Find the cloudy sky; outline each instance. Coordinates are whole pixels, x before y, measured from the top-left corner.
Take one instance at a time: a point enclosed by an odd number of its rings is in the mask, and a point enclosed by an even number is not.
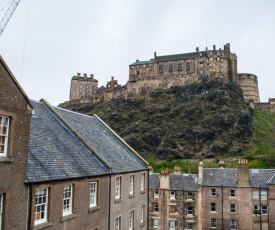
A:
[[[198,47],[202,50],[207,46],[212,49],[213,45],[221,49],[225,43],[231,43],[231,51],[236,53],[238,57],[238,72],[252,73],[258,76],[261,102],[265,102],[270,97],[275,97],[275,75],[274,71],[275,51],[275,0],[136,0],[21,0],[21,1],[0,38],[0,53],[30,98],[37,100],[45,97],[51,104],[56,105],[69,99],[70,80],[77,72],[92,74],[99,80],[99,86],[104,85],[114,76],[121,84],[125,84],[128,78],[128,66],[137,60],[148,60],[153,57],[154,50],[159,55],[165,55],[192,52]],[[0,8],[2,9],[10,0],[0,0]],[[4,8],[0,13],[1,19],[8,8]]]

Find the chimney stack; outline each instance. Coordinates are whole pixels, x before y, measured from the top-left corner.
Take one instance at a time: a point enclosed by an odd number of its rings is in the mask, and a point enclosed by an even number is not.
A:
[[[227,47],[227,51],[230,52],[230,43],[227,43],[226,45]]]
[[[239,160],[238,171],[238,186],[245,187],[249,187],[250,185],[249,176],[249,172],[248,161],[245,159],[241,159],[243,160]]]
[[[160,179],[160,189],[170,189],[170,178],[169,171],[167,170],[161,170]]]
[[[198,184],[201,185],[202,183],[203,177],[203,173],[204,165],[202,161],[199,163],[198,176]]]
[[[112,75],[111,80],[112,81],[114,81],[114,77]]]
[[[155,51],[154,54],[154,60],[157,56],[157,53]]]
[[[84,73],[84,78],[87,78],[87,73]]]
[[[77,77],[81,77],[81,74],[79,73],[77,73]]]
[[[149,174],[153,174],[153,170],[152,166],[148,166],[149,172]]]
[[[213,51],[216,51],[216,45],[213,45]]]
[[[177,166],[175,166],[174,169],[174,174],[181,174],[181,168]]]
[[[94,74],[90,74],[90,77],[93,81],[94,77]]]

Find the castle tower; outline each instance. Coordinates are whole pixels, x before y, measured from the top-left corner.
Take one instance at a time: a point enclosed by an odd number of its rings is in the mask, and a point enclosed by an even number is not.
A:
[[[258,83],[257,76],[253,74],[245,73],[239,73],[238,76],[238,83],[243,91],[243,95],[246,102],[248,102],[259,103],[260,101],[258,86]]]

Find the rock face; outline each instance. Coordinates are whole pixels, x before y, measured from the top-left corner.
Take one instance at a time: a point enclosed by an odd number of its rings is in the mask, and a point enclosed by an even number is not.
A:
[[[237,84],[229,83],[219,79],[202,79],[201,81],[190,85],[165,89],[157,89],[147,96],[128,100],[117,99],[104,104],[100,104],[76,109],[80,112],[88,114],[97,114],[129,144],[144,157],[154,154],[155,159],[166,159],[168,155],[173,155],[175,159],[184,158],[213,157],[219,154],[226,153],[236,153],[241,152],[250,139],[252,134],[252,112],[244,101],[242,91]]]

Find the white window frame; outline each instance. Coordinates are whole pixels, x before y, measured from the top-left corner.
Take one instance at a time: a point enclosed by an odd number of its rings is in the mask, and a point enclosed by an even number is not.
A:
[[[261,199],[267,199],[267,190],[262,190],[261,193]]]
[[[159,198],[159,191],[158,190],[154,190],[154,198]]]
[[[193,215],[193,207],[191,206],[187,206],[186,209],[186,215]]]
[[[63,189],[63,216],[66,216],[72,214],[73,198],[73,184],[69,184],[71,185],[65,185]]]
[[[3,198],[3,194],[0,194],[0,230],[2,229],[2,224],[3,220],[2,222],[3,216],[3,208],[4,202],[3,204],[4,199]]]
[[[236,204],[230,204],[230,213],[236,213]]]
[[[262,215],[268,215],[268,206],[266,205],[262,205],[261,210]],[[265,207],[267,208],[262,208]]]
[[[144,205],[142,206],[141,207],[141,216],[139,217],[141,217],[140,221],[142,222],[140,223],[144,223],[145,209],[145,205]]]
[[[216,189],[211,189],[211,193],[210,196],[212,197],[216,197]]]
[[[176,196],[175,191],[170,191],[170,199],[174,200],[175,198],[176,200]]]
[[[169,229],[175,229],[176,227],[176,221],[174,220],[170,220],[169,223]]]
[[[153,226],[154,228],[159,227],[159,219],[153,219]]]
[[[230,190],[230,197],[236,197],[236,191],[234,190]]]
[[[115,199],[120,199],[121,197],[121,177],[116,177],[116,181],[115,186],[116,186],[115,193],[116,191],[115,195]]]
[[[130,179],[129,190],[130,195],[133,195],[134,193],[134,175],[130,175]]]
[[[236,225],[236,220],[230,220],[230,230],[236,230],[237,224]]]
[[[36,189],[35,205],[35,218],[34,225],[36,225],[47,222],[48,214],[48,188],[43,188],[41,189]],[[44,215],[42,219],[41,217],[41,213],[44,213]],[[36,218],[39,214],[40,218],[38,219]]]
[[[134,210],[132,210],[130,211],[129,222],[129,230],[133,230],[134,228]]]
[[[141,191],[145,191],[145,173],[142,173],[141,178]]]
[[[90,184],[90,208],[93,207],[97,206],[97,189],[98,185],[97,181],[91,181]]]
[[[2,149],[2,151],[0,153],[0,157],[5,157],[7,156],[8,148],[9,130],[10,122],[10,118],[6,116],[0,115],[0,146],[3,146]],[[5,133],[4,131],[5,129]],[[2,138],[2,142],[1,140]],[[1,151],[1,147],[0,148]]]
[[[186,196],[187,200],[193,200],[193,193],[189,192],[187,194],[187,198]],[[190,199],[190,197],[191,197],[191,198]]]
[[[121,230],[121,216],[118,216],[120,217],[115,218],[115,230]]]
[[[211,218],[211,228],[216,228],[217,226],[217,219],[213,218]]]

